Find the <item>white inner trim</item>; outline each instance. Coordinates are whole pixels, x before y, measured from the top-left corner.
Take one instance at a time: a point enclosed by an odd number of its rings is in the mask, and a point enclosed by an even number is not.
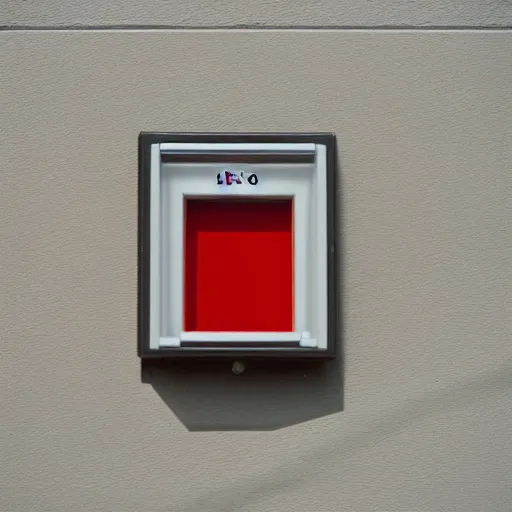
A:
[[[293,233],[294,255],[293,267],[294,269],[294,329],[299,332],[308,330],[307,321],[308,305],[307,288],[308,284],[307,280],[308,268],[308,233],[311,231],[308,198],[308,188],[307,184],[302,187],[298,187],[294,190],[293,211]]]
[[[295,342],[299,343],[301,339],[301,332],[201,332],[181,332],[179,337],[181,342],[259,342],[263,341],[268,342]]]
[[[241,164],[236,166],[237,170],[250,169],[259,173],[262,182],[260,187],[253,187],[249,185],[234,185],[223,187],[216,184],[216,172],[224,166],[209,164],[163,164],[162,185],[169,199],[167,212],[162,216],[172,220],[165,226],[170,238],[168,244],[173,250],[169,256],[170,268],[167,288],[170,292],[168,301],[163,301],[162,315],[169,319],[166,335],[176,339],[183,330],[184,306],[183,296],[184,284],[183,280],[185,201],[187,197],[222,197],[242,195],[248,197],[286,197],[293,200],[294,234],[294,330],[300,332],[306,330],[307,318],[307,283],[305,277],[308,271],[307,258],[308,233],[312,226],[308,214],[308,192],[311,176],[304,172],[290,173],[290,164],[283,165],[283,172],[276,172],[275,166],[268,164],[261,165]],[[261,341],[271,341],[263,332],[258,335]],[[266,184],[263,168],[269,178]],[[190,172],[195,168],[197,172]]]

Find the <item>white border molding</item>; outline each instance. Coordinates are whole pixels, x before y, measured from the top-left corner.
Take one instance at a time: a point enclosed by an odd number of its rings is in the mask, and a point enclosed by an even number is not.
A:
[[[160,203],[161,167],[161,160],[159,144],[152,144],[151,149],[151,160],[150,219],[150,238],[151,242],[150,253],[150,349],[158,349],[160,346],[161,323],[160,318],[161,305],[160,286],[160,241],[161,237],[160,228],[160,223],[161,207]]]
[[[285,144],[271,143],[267,144],[261,143],[234,143],[230,144],[214,143],[161,143],[160,149],[162,153],[184,153],[191,152],[195,153],[206,152],[261,152],[265,153],[269,152],[288,153],[315,153],[315,144],[309,143],[293,143]]]
[[[326,145],[316,145],[315,172],[317,202],[316,207],[316,258],[315,267],[317,275],[316,306],[317,310],[316,315],[316,335],[318,342],[318,348],[323,349],[327,349],[328,303],[328,279],[327,264],[328,260],[327,247],[328,243],[327,238],[327,181],[326,170],[327,166],[326,151]]]
[[[188,343],[233,343],[233,349],[243,349],[238,343],[275,343],[278,349],[280,343],[295,343],[300,347],[327,349],[328,321],[327,272],[328,251],[327,244],[327,177],[326,146],[322,144],[296,143],[285,144],[239,143],[227,144],[205,143],[164,143],[151,145],[150,230],[150,348],[154,349],[183,346]],[[189,196],[201,197],[226,196],[225,194],[274,197],[289,197],[293,198],[294,260],[294,315],[293,332],[184,332],[184,326],[183,262],[184,238],[185,198]],[[305,153],[315,154],[314,172],[307,180],[300,166],[297,170],[297,180],[282,177],[262,187],[220,189],[213,180],[205,180],[203,175],[188,175],[186,179],[170,174],[162,174],[161,154],[194,154],[219,152],[292,154]]]

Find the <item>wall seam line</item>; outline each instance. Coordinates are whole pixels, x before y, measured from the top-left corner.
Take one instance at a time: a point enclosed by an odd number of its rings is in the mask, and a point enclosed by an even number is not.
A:
[[[50,25],[46,26],[26,25],[0,25],[0,31],[117,31],[138,31],[142,30],[153,31],[171,30],[180,31],[248,30],[260,31],[265,30],[291,30],[300,31],[350,30],[395,31],[399,30],[424,31],[477,31],[512,30],[512,25],[490,25],[486,26],[458,25],[427,26],[421,25],[364,25],[358,26],[350,25],[304,26],[298,25],[292,26],[238,25],[185,26],[181,25],[138,25],[134,24],[120,25]]]

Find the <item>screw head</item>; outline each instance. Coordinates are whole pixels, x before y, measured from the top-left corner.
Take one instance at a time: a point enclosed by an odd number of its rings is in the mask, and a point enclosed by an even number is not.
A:
[[[245,363],[244,363],[240,361],[234,361],[232,365],[232,370],[233,374],[238,375],[244,372],[245,370]]]

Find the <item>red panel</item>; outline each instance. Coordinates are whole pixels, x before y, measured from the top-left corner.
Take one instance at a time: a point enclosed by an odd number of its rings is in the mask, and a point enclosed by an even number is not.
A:
[[[293,331],[293,265],[292,200],[256,202],[188,200],[186,205],[185,282],[185,331]]]

